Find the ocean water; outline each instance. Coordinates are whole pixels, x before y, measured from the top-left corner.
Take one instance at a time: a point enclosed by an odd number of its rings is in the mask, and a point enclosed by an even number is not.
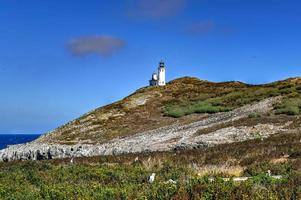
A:
[[[41,135],[35,134],[0,134],[0,150],[6,148],[8,144],[9,145],[18,144],[32,141],[39,137]]]

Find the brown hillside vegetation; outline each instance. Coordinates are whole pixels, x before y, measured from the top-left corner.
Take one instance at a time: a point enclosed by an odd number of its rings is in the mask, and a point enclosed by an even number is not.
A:
[[[278,96],[283,96],[283,100],[274,105],[274,111],[268,115],[280,114],[299,115],[301,104],[301,78],[294,78],[263,85],[251,85],[239,82],[228,82],[216,83],[200,80],[196,78],[184,77],[172,81],[163,87],[146,87],[138,90],[131,95],[117,102],[97,109],[86,114],[81,117],[66,124],[40,138],[40,142],[69,144],[82,143],[103,143],[117,137],[123,137],[133,135],[137,133],[177,123],[184,124],[204,119],[213,113],[230,111],[236,108],[259,101],[266,98]],[[253,113],[248,117],[253,118],[258,118],[257,113]],[[272,116],[271,116],[266,120],[273,120]]]

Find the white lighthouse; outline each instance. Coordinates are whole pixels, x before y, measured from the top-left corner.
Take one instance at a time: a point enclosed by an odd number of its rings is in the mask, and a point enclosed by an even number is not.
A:
[[[165,65],[163,61],[162,60],[159,64],[158,71],[157,73],[153,73],[152,75],[152,79],[149,82],[151,87],[152,86],[162,86],[166,85],[165,78],[165,71],[166,73]]]

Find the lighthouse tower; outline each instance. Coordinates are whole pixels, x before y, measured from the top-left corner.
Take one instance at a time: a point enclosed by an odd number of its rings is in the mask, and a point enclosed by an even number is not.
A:
[[[164,86],[166,84],[165,81],[165,66],[163,61],[162,60],[159,64],[158,71],[158,85],[160,86]]]
[[[165,76],[166,68],[165,70],[165,65],[163,61],[162,60],[159,64],[158,71],[157,73],[153,73],[152,76],[151,80],[149,82],[151,87],[152,86],[162,86],[166,85]]]

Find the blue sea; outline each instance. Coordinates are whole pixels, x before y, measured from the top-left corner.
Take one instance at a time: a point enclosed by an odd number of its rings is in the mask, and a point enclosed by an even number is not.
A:
[[[18,144],[32,141],[39,137],[41,135],[35,134],[0,134],[0,150],[6,148],[8,144],[9,145]]]

